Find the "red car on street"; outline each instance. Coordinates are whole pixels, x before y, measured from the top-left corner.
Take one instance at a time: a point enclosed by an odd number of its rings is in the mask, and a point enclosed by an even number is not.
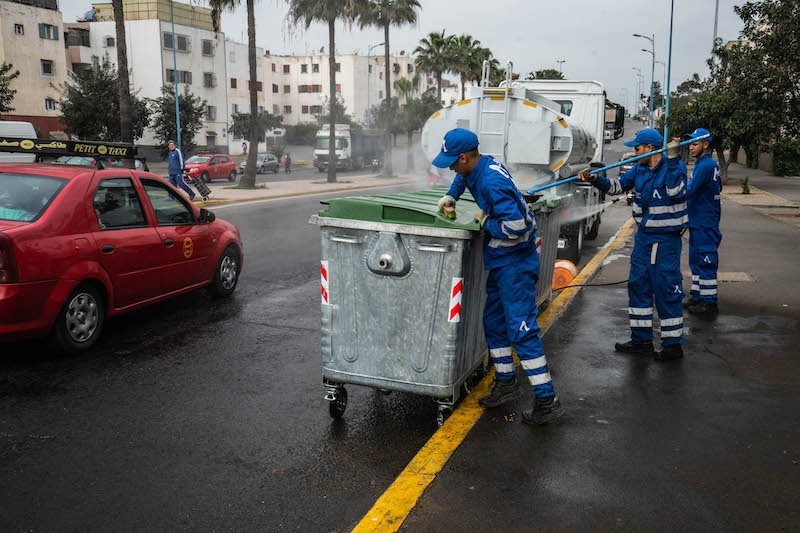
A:
[[[236,165],[232,158],[228,155],[224,154],[198,154],[192,156],[184,161],[184,168],[186,169],[188,178],[190,182],[199,178],[208,183],[215,179],[226,179],[231,182],[235,181],[237,172]]]
[[[148,172],[125,168],[94,169],[77,166],[31,163],[0,163],[0,341],[49,336],[56,348],[64,353],[76,353],[90,348],[100,336],[106,319],[204,286],[217,296],[228,296],[235,290],[243,262],[243,247],[238,229],[233,224],[216,218],[213,212],[199,208],[163,178]]]

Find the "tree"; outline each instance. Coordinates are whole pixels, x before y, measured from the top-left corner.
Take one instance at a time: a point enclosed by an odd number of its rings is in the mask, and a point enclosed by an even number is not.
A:
[[[250,110],[250,116],[258,116],[257,75],[257,60],[255,30],[255,19],[254,0],[246,0],[248,37],[249,84]],[[212,24],[215,35],[219,33],[221,14],[223,10],[231,10],[240,4],[240,0],[209,0],[212,11]],[[244,174],[239,183],[239,188],[255,188],[257,149],[253,149],[248,152],[247,161]],[[258,121],[250,121],[249,142],[250,146],[258,147]]]
[[[129,74],[127,58],[127,51],[126,34],[124,21],[123,0],[112,0],[112,4],[115,22],[116,36],[117,64],[117,87],[119,106],[120,136],[119,138],[122,142],[133,143],[134,139],[134,133],[132,128],[131,113],[132,100],[131,96]]]
[[[563,73],[555,69],[547,68],[548,69],[543,69],[529,72],[525,79],[530,80],[542,79],[557,80],[565,80]]]
[[[384,32],[385,90],[385,100],[391,100],[390,53],[390,26],[399,27],[417,22],[417,10],[420,6],[418,0],[363,0],[358,9],[359,24],[363,28],[369,26],[382,28]],[[391,123],[387,125],[387,130],[384,141],[384,167],[385,173],[390,175],[393,173],[391,153],[391,136],[389,131],[392,127]]]
[[[60,92],[59,105],[62,121],[67,127],[68,131],[82,139],[91,140],[118,140],[123,138],[121,133],[122,121],[118,118],[121,114],[118,72],[111,63],[107,54],[101,59],[96,56],[92,56],[92,64],[90,68],[77,71],[73,77],[63,84],[55,87]],[[130,129],[130,142],[142,137],[145,128],[149,123],[149,112],[146,100],[130,94],[130,108],[128,122]]]
[[[489,78],[490,78],[489,84],[492,86],[499,86],[499,84],[507,79],[507,69],[499,66],[496,59],[490,59],[490,65],[491,69]],[[520,78],[520,74],[516,72],[512,72],[511,80],[517,80]]]
[[[421,78],[419,73],[415,73],[413,77],[409,78],[404,77],[395,80],[394,87],[400,99],[407,101],[415,95],[419,91],[421,83]]]
[[[256,126],[257,136],[257,143],[266,142],[266,132],[274,128],[282,125],[283,117],[274,115],[262,110],[257,116],[257,122]],[[251,126],[251,117],[250,113],[233,113],[229,133],[240,138],[250,138]]]
[[[17,90],[11,88],[11,82],[19,76],[19,70],[13,70],[13,64],[4,62],[0,66],[0,113],[5,113],[15,110],[11,105]]]
[[[329,55],[329,97],[332,101],[336,97],[335,22],[340,19],[350,22],[355,18],[353,0],[289,0],[289,10],[287,16],[288,21],[295,26],[302,25],[307,29],[315,22],[325,23],[328,27],[329,43],[328,47]],[[327,182],[336,182],[335,124],[333,113],[329,125],[329,160]]]
[[[323,108],[323,113],[316,117],[318,122],[321,127],[332,122],[335,124],[348,124],[352,126],[356,125],[352,118],[352,116],[347,113],[345,102],[342,96],[337,93],[335,99],[331,100],[329,99]]]
[[[152,126],[156,135],[162,147],[162,152],[165,156],[167,152],[166,144],[168,140],[177,138],[175,110],[175,97],[173,86],[166,84],[161,87],[162,96],[155,99],[150,99],[149,103],[153,117]],[[185,85],[183,94],[179,97],[179,110],[181,118],[181,134],[182,144],[181,148],[184,154],[190,153],[195,147],[194,138],[203,126],[203,118],[205,111],[206,101],[196,96],[190,91],[189,87]]]
[[[449,54],[451,58],[453,72],[459,75],[461,87],[461,99],[464,100],[465,96],[465,86],[467,81],[475,80],[481,76],[483,60],[491,57],[491,53],[487,48],[483,48],[479,40],[473,39],[471,35],[463,34],[453,38],[450,42]]]
[[[444,30],[441,32],[432,32],[427,36],[420,40],[420,44],[413,52],[416,56],[415,63],[418,69],[430,73],[434,74],[437,82],[437,97],[439,102],[441,102],[442,88],[442,74],[449,70],[452,58],[450,54],[451,48],[450,43],[454,36],[446,36]]]

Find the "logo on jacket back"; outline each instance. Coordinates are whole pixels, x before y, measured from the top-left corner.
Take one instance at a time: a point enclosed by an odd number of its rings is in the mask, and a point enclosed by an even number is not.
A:
[[[653,198],[661,199],[662,198],[658,191],[656,190],[654,190],[653,193]]]

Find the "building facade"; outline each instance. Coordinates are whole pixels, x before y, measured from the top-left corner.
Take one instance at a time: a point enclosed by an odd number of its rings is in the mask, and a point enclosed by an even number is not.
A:
[[[17,91],[11,103],[13,110],[1,117],[6,120],[30,121],[42,136],[56,135],[64,130],[57,104],[60,96],[57,87],[67,80],[67,63],[64,51],[63,18],[56,0],[0,0],[0,63],[10,63],[20,75],[11,82],[11,87]]]

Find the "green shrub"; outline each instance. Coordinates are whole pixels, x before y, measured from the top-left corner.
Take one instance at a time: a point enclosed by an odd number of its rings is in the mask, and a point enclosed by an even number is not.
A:
[[[315,137],[319,127],[317,123],[305,123],[292,126],[285,126],[286,132],[283,142],[289,145],[313,145],[315,141]]]
[[[775,175],[782,176],[789,175],[796,176],[800,175],[800,140],[788,137],[780,137],[771,144],[773,156],[773,171]]]

